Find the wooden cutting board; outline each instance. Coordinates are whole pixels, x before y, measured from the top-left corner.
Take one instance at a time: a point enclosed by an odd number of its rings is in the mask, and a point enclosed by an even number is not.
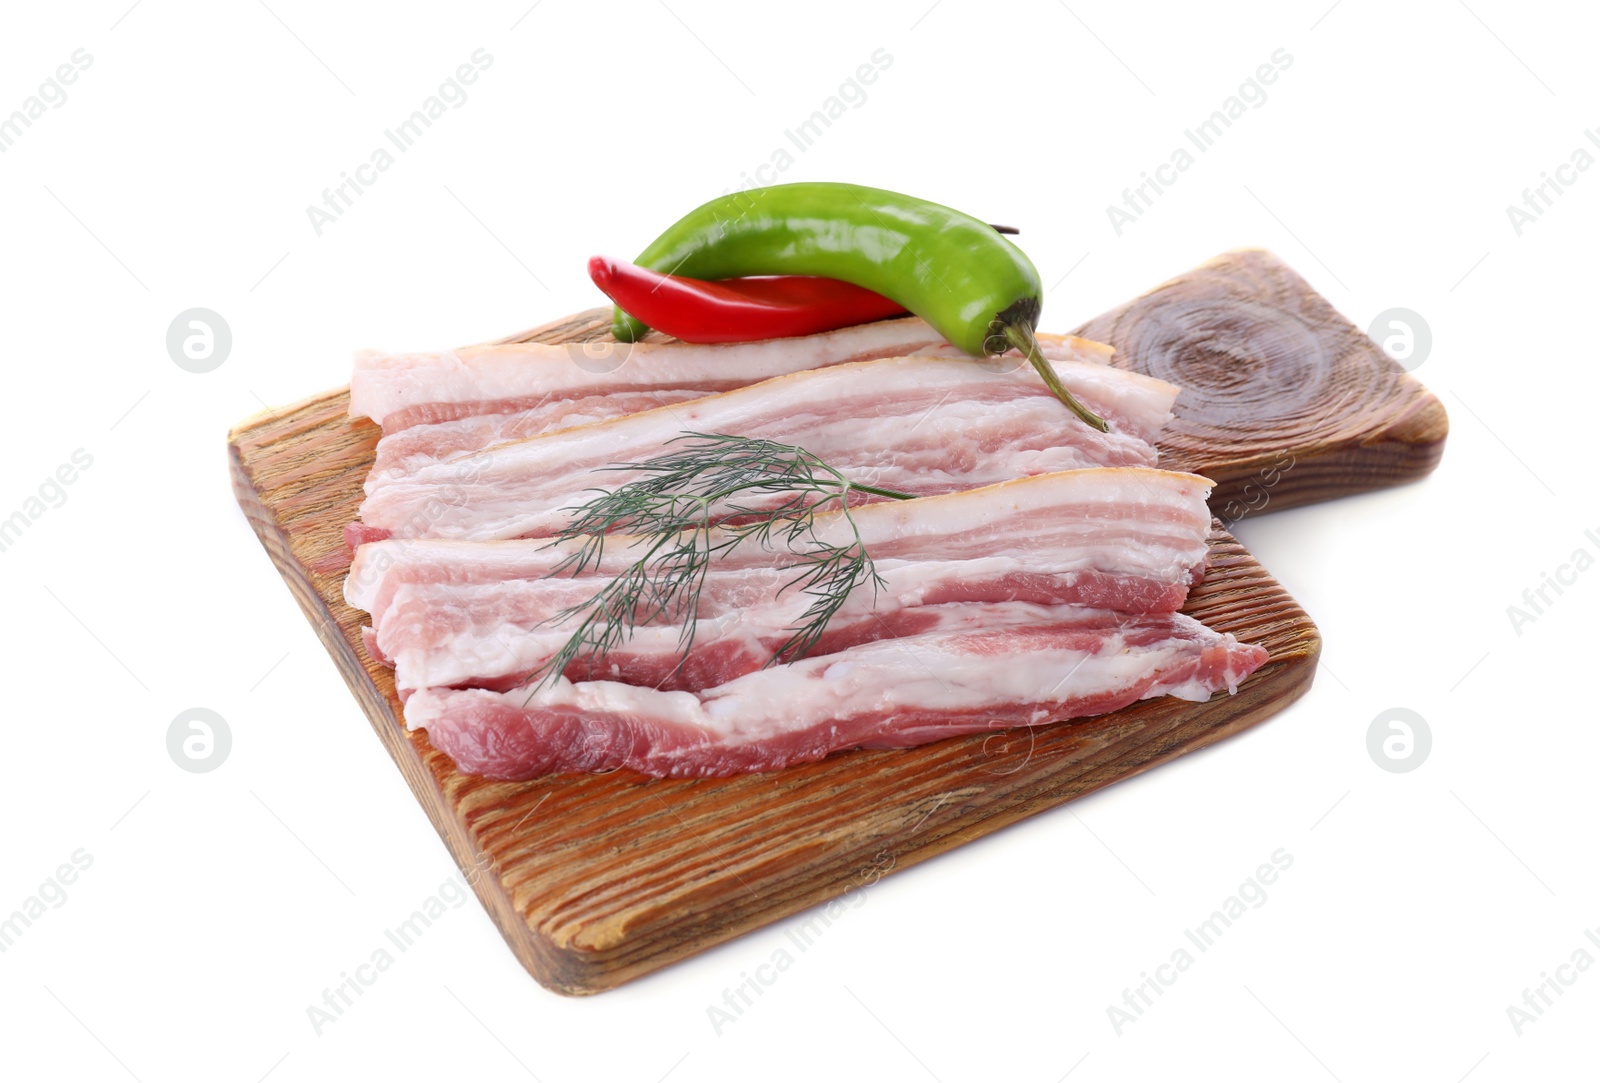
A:
[[[1251,726],[1293,701],[1311,685],[1321,644],[1308,616],[1218,522],[1212,536],[1209,576],[1192,594],[1184,612],[1268,650],[1271,658],[1237,692],[1200,704],[1160,698],[1087,721],[998,731],[901,751],[854,751],[777,773],[716,780],[652,780],[624,771],[505,784],[462,775],[420,734],[405,731],[390,671],[368,659],[359,634],[367,615],[344,604],[341,588],[350,561],[340,532],[356,515],[379,430],[347,416],[348,392],[337,391],[245,421],[229,435],[233,484],[240,504],[388,750],[520,962],[545,986],[568,995],[599,992]],[[1118,346],[1117,363],[1181,383],[1176,419],[1162,442],[1163,465],[1205,473],[1219,482],[1212,509],[1227,519],[1414,479],[1437,464],[1448,427],[1442,405],[1287,267],[1265,252],[1229,253],[1084,326],[1079,332]],[[507,340],[572,341],[605,337],[609,313],[597,309]]]

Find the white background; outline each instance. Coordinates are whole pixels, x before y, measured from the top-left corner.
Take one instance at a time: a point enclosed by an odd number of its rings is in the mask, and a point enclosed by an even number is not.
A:
[[[472,1075],[497,1079],[943,1079],[1505,1080],[1592,1077],[1600,968],[1586,972],[1519,1036],[1506,1012],[1600,928],[1600,880],[1594,861],[1596,571],[1587,571],[1519,634],[1506,611],[1600,532],[1589,457],[1574,453],[1600,402],[1593,334],[1600,169],[1585,173],[1519,236],[1505,212],[1599,127],[1594,21],[1575,6],[1497,0],[1199,5],[1027,2],[654,3],[314,4],[301,0],[8,5],[0,41],[0,114],[17,107],[79,47],[94,58],[68,94],[0,155],[0,314],[6,378],[0,518],[17,510],[79,448],[94,462],[0,559],[9,697],[0,916],[23,904],[78,849],[93,863],[0,958],[0,1071],[9,1077],[288,1080]],[[880,47],[893,65],[780,179],[843,179],[908,191],[1016,226],[1050,289],[1042,327],[1061,331],[1228,248],[1261,244],[1281,254],[1359,326],[1394,305],[1423,314],[1435,341],[1416,374],[1443,398],[1453,426],[1442,468],[1422,484],[1244,522],[1238,533],[1320,623],[1326,661],[1309,696],[1256,730],[877,884],[720,1035],[706,1009],[785,944],[786,921],[596,999],[554,996],[522,972],[475,901],[451,911],[319,1037],[305,1011],[453,874],[453,864],[233,503],[225,473],[224,434],[245,415],[344,383],[352,349],[441,347],[508,333],[599,302],[583,271],[592,252],[630,255],[686,209],[735,185]],[[1119,237],[1105,210],[1281,47],[1294,61],[1255,107]],[[453,109],[319,237],[305,213],[479,47],[494,61]],[[1280,847],[1294,864],[1141,1018],[1118,1033],[1106,1013]],[[230,758],[212,774],[180,772],[166,753],[167,724],[191,706],[220,711],[234,735]],[[1411,774],[1380,771],[1365,748],[1371,720],[1394,706],[1421,712],[1434,735],[1431,755]],[[180,371],[164,348],[168,323],[202,305],[232,326],[232,354],[211,374]]]

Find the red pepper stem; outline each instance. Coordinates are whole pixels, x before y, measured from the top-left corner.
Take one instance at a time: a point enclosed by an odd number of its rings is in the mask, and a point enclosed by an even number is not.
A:
[[[1109,424],[1077,400],[1061,382],[1053,366],[1043,354],[1031,327],[1024,323],[1005,322],[1002,326],[1002,332],[1008,342],[1026,356],[1053,394],[1087,424],[1098,431],[1109,432]]]

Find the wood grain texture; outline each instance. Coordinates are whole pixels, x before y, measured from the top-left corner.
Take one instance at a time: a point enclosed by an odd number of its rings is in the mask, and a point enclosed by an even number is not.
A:
[[[1414,480],[1435,469],[1448,433],[1448,416],[1440,401],[1277,257],[1260,249],[1226,253],[1083,325],[1075,333],[1115,346],[1114,364],[1167,379],[1182,387],[1173,418],[1158,441],[1163,464],[1204,474],[1218,483],[1211,500],[1213,511],[1230,523],[1268,509],[1288,508]]]
[[[355,516],[378,436],[376,426],[347,417],[348,393],[339,390],[245,421],[230,436],[231,470],[239,502],[387,748],[517,957],[540,982],[562,993],[602,991],[1206,744],[1259,722],[1301,695],[1313,679],[1321,642],[1309,617],[1219,524],[1213,533],[1210,571],[1184,610],[1220,630],[1266,647],[1271,659],[1234,694],[1201,705],[1161,698],[1088,721],[996,731],[902,751],[853,751],[773,774],[710,780],[650,780],[626,771],[504,784],[461,775],[421,734],[404,730],[390,672],[367,658],[359,637],[366,615],[344,604],[341,588],[350,561],[340,531]],[[1353,413],[1328,412],[1325,430],[1283,422],[1278,441],[1236,441],[1238,462],[1202,443],[1204,399],[1188,404],[1181,431],[1167,449],[1167,465],[1247,479],[1281,451],[1296,458],[1273,492],[1272,507],[1289,505],[1279,491],[1299,493],[1299,502],[1395,481],[1397,467],[1364,464],[1366,448],[1386,449],[1396,424],[1389,402],[1373,391],[1360,398],[1374,425],[1362,431]],[[1318,319],[1253,310],[1277,327],[1307,326],[1337,339],[1305,346],[1331,363],[1376,369],[1324,302],[1297,296],[1287,306]],[[1182,359],[1189,383],[1227,387],[1222,375],[1207,377],[1198,359],[1236,367],[1233,354],[1188,350],[1168,336],[1146,336],[1124,315],[1106,326],[1129,340],[1134,367],[1143,349]],[[1196,291],[1218,280],[1284,283],[1285,269],[1261,254],[1245,253],[1200,268]],[[505,341],[579,341],[605,338],[610,312],[597,308]],[[1343,489],[1331,470],[1311,487],[1299,465],[1330,454],[1356,462]],[[1250,365],[1251,380],[1272,382],[1280,365],[1297,374],[1303,366],[1276,346]],[[1246,341],[1289,342],[1282,330],[1252,340],[1241,325],[1224,324]],[[1371,388],[1371,376],[1331,374],[1341,386]]]

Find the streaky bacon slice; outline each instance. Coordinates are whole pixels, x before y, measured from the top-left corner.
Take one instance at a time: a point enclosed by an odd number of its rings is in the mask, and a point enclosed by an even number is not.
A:
[[[703,397],[791,372],[887,356],[963,356],[919,320],[898,320],[805,338],[759,344],[761,348],[682,344],[591,344],[580,365],[568,348],[530,345],[481,347],[439,354],[358,357],[351,402],[359,385],[363,401],[372,398],[374,380],[399,380],[404,373],[424,384],[407,395],[519,393],[492,400],[433,402],[402,408],[384,417],[384,436],[379,440],[373,472],[380,476],[409,474],[432,463],[459,458],[489,446]],[[1039,335],[1042,348],[1051,360],[1108,363],[1112,351],[1108,346],[1072,336]],[[441,374],[457,379],[463,366],[481,379],[466,391],[456,390]],[[522,380],[518,386],[480,386],[501,375]],[[429,390],[425,382],[440,379],[438,390]]]
[[[624,767],[657,777],[718,776],[783,768],[853,747],[903,748],[953,736],[1102,714],[1162,694],[1200,702],[1224,687],[1230,691],[1267,660],[1266,652],[1180,614],[1136,616],[1078,607],[1002,603],[952,606],[949,624],[915,635],[863,644],[832,654],[753,672],[702,692],[665,691],[608,681],[560,682],[539,692],[427,688],[414,693],[404,705],[409,728],[427,730],[430,742],[466,772],[501,779],[527,779],[553,773],[609,770]]]
[[[1169,417],[1178,389],[1164,381],[1099,364],[1051,361],[1065,386],[1112,425],[1104,435],[1083,424],[1052,396],[1028,365],[1012,359],[990,360],[903,357],[852,363],[787,375],[729,392],[505,444],[402,476],[370,476],[353,541],[370,541],[384,532],[393,537],[448,537],[479,540],[550,536],[597,487],[614,488],[634,479],[638,472],[603,468],[656,455],[687,430],[773,439],[802,446],[857,482],[923,495],[940,494],[1048,472],[1098,466],[1154,466],[1157,455],[1151,442]]]
[[[550,432],[705,397],[715,392],[685,389],[615,391],[562,399],[551,399],[526,408],[413,424],[379,438],[372,473],[376,476],[404,476],[433,464],[457,459],[496,444],[524,439]]]
[[[864,324],[818,335],[734,344],[637,343],[487,344],[434,352],[388,354],[377,351],[358,352],[352,376],[350,414],[370,418],[390,433],[413,425],[487,413],[508,413],[546,402],[624,391],[680,389],[715,392],[806,369],[857,360],[906,354],[943,344],[943,338],[921,319],[905,318]]]
[[[858,325],[816,335],[734,344],[642,343],[486,344],[433,352],[393,353],[371,350],[356,353],[351,386],[350,416],[370,418],[391,432],[419,423],[488,412],[505,413],[544,401],[623,391],[676,389],[722,391],[785,374],[852,361],[906,355],[947,346],[942,336],[919,318],[907,317]],[[1047,354],[1108,360],[1113,348],[1076,337],[1041,333],[1037,336]]]
[[[852,510],[854,525],[883,582],[857,588],[811,653],[830,653],[873,639],[914,634],[930,625],[930,607],[959,602],[1078,604],[1140,614],[1176,611],[1203,567],[1211,519],[1205,501],[1212,483],[1194,475],[1139,468],[1059,472],[936,497],[871,504]],[[511,686],[548,662],[578,626],[563,610],[582,605],[637,558],[636,538],[608,538],[600,562],[577,576],[550,577],[572,548],[535,540],[480,543],[430,539],[384,541],[360,548],[344,585],[347,601],[373,615],[369,650],[393,666],[401,693],[433,685]],[[797,589],[784,589],[794,579],[793,554],[746,542],[708,567],[696,614],[693,648],[684,658],[678,619],[639,626],[623,649],[601,658],[584,657],[566,670],[572,680],[597,676],[655,687],[693,689],[711,687],[767,664],[812,599]],[[849,545],[852,525],[837,511],[816,516],[816,536],[827,544]]]

